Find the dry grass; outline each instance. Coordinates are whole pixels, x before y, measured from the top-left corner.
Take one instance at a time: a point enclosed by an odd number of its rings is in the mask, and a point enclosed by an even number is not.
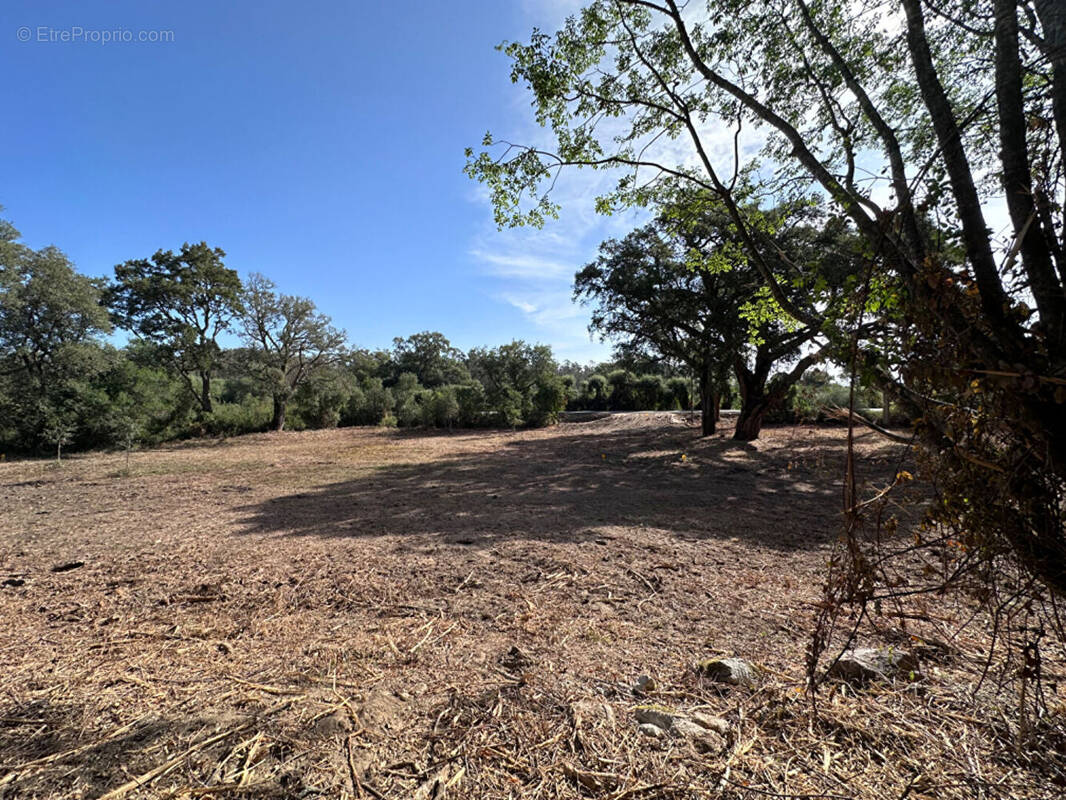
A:
[[[0,465],[0,671],[0,797],[345,797],[405,798],[898,797],[1056,797],[1062,794],[1062,743],[1049,722],[1019,749],[1008,700],[973,699],[987,642],[971,630],[949,654],[930,652],[917,683],[824,691],[816,715],[802,691],[804,648],[826,558],[838,533],[843,429],[778,428],[753,445],[737,445],[721,435],[700,441],[690,427],[666,416],[606,419],[533,432],[424,435],[363,429],[257,436],[176,446],[135,454],[128,475],[121,455],[90,455],[56,467],[38,461]],[[732,722],[725,752],[700,753],[681,741],[644,739],[633,720],[632,680],[646,672],[658,680],[653,702],[684,710],[705,709]],[[763,678],[754,690],[723,691],[696,678],[692,663],[717,654],[739,655],[760,665]],[[899,644],[951,624],[962,608],[914,608],[918,622],[884,619],[864,637]],[[895,473],[902,449],[866,434],[859,437],[860,470],[872,489]],[[1061,711],[1062,695],[1051,692],[1048,705]]]

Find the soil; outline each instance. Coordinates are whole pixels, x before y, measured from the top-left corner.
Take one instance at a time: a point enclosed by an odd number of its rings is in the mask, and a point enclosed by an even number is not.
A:
[[[868,691],[834,691],[818,717],[803,692],[805,653],[828,559],[840,535],[846,432],[842,427],[776,427],[751,444],[732,442],[726,432],[704,439],[679,415],[614,416],[537,431],[428,433],[361,429],[272,434],[186,443],[132,454],[91,454],[53,462],[0,463],[0,797],[560,797],[971,796],[975,768],[992,796],[1054,796],[1051,767],[998,757],[995,733],[972,707],[978,662],[959,661],[954,679]],[[721,714],[733,728],[726,753],[697,753],[687,743],[643,737],[633,718],[634,704],[648,702]],[[857,431],[858,474],[867,495],[887,485],[907,461],[907,447]],[[763,680],[756,689],[715,688],[694,674],[692,664],[715,656],[739,656],[755,664]],[[655,677],[649,698],[630,689],[643,673]],[[906,712],[917,734],[892,722]]]

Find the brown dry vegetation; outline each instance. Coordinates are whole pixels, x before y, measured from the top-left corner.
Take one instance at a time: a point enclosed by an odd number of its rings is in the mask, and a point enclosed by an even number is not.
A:
[[[45,462],[0,463],[0,797],[388,797],[550,798],[559,797],[1055,797],[1062,791],[1061,741],[1016,750],[1010,701],[975,692],[988,644],[973,627],[941,649],[929,648],[917,682],[823,689],[816,715],[803,692],[803,657],[829,551],[838,535],[845,435],[841,428],[776,427],[754,444],[733,443],[723,434],[705,440],[672,415],[611,418],[532,432],[428,434],[362,429],[264,435],[167,447],[135,455],[128,475],[123,455],[89,455],[55,467]],[[728,745],[722,753],[699,752],[683,741],[647,739],[636,730],[631,685],[642,672],[656,677],[652,701],[672,708],[706,710],[731,722]],[[861,633],[867,642],[911,645],[915,633],[945,632],[962,609],[914,607],[918,622],[888,617]],[[721,690],[695,677],[693,662],[718,654],[741,655],[762,669],[756,689]],[[859,473],[870,492],[892,479],[906,450],[867,434],[858,436]],[[1048,705],[1062,708],[1052,687]]]

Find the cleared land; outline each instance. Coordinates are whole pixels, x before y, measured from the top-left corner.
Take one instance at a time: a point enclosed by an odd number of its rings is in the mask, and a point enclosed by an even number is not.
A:
[[[917,683],[824,691],[817,718],[803,694],[803,655],[827,557],[837,536],[845,444],[843,428],[776,427],[753,445],[733,443],[724,434],[702,441],[680,418],[666,415],[596,420],[532,432],[425,434],[363,429],[254,436],[135,452],[128,474],[123,455],[89,455],[55,467],[42,461],[0,465],[0,797],[611,797],[890,797],[1059,796],[1061,742],[1048,742],[1043,758],[1010,752],[1010,712],[973,698],[986,643],[972,636],[929,658]],[[732,726],[719,753],[639,734],[632,709],[645,702],[723,717]],[[763,670],[755,689],[719,689],[690,669],[700,659],[735,653]],[[873,489],[891,480],[906,449],[865,433],[857,439],[860,477]],[[868,641],[909,645],[914,630],[886,623]],[[655,691],[642,700],[629,689],[641,673],[655,677]],[[933,628],[962,610],[921,611]]]

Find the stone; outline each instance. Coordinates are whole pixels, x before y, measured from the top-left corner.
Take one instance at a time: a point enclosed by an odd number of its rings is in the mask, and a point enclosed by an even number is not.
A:
[[[638,706],[634,711],[638,724],[638,729],[645,735],[655,738],[660,738],[667,734],[677,738],[687,740],[700,752],[720,752],[726,748],[726,741],[724,736],[714,730],[702,725],[693,718],[670,710],[660,706]]]
[[[743,659],[730,657],[730,658],[713,659],[701,662],[697,667],[697,671],[702,675],[715,682],[737,686],[752,687],[755,682],[755,671],[752,665]]]
[[[632,689],[633,693],[639,695],[654,692],[657,688],[656,681],[649,675],[645,674],[638,677]]]
[[[671,729],[672,732],[684,738],[693,739],[703,736],[708,731],[704,727],[700,725],[691,718],[681,716],[674,719]]]
[[[706,713],[697,711],[690,714],[691,719],[699,725],[724,737],[728,736],[732,729],[731,724],[726,720],[719,717],[714,717]]]
[[[918,661],[911,653],[895,648],[855,648],[844,652],[840,658],[829,671],[829,675],[846,681],[863,682],[874,680],[888,680],[901,674],[913,678],[920,674]]]
[[[670,731],[674,724],[675,719],[679,718],[681,715],[676,714],[663,707],[659,706],[645,705],[647,706],[639,706],[633,711],[638,723],[654,725],[666,731]]]

